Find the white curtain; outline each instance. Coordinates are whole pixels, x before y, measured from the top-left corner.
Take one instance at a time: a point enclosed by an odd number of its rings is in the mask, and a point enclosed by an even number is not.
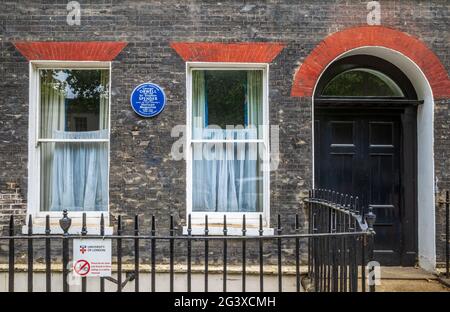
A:
[[[192,119],[193,139],[202,139],[202,129],[206,126],[207,112],[206,92],[205,75],[204,71],[199,71],[197,70],[192,73],[193,86],[192,103],[193,109]]]
[[[262,119],[263,93],[262,87],[263,89],[262,72],[260,71],[247,71],[247,83],[246,88],[247,92],[246,97],[246,103],[247,111],[248,125],[257,129],[260,124],[261,126]]]
[[[257,150],[257,143],[195,143],[193,149],[193,211],[241,212],[254,211],[259,211],[260,184],[262,180],[258,169]],[[248,140],[257,139],[257,127],[260,123],[262,99],[261,71],[250,71],[247,78],[246,94],[246,103],[242,103],[248,117],[248,125],[239,129],[219,129],[203,128],[203,121],[207,112],[204,78],[195,80],[193,84],[193,116],[198,118],[197,124],[193,124],[194,138],[201,138],[205,140]]]
[[[104,89],[100,96],[99,118],[99,129],[107,129],[108,127],[109,116],[108,112],[109,102],[109,72],[107,71],[101,71],[101,74],[100,79],[101,85]]]
[[[56,84],[42,81],[41,84],[41,96],[40,117],[41,121],[40,126],[40,138],[52,138],[53,130],[64,130],[65,126],[65,96],[63,91],[59,89]],[[43,210],[48,210],[50,206],[50,195],[52,192],[52,168],[54,149],[54,143],[43,143],[40,150],[41,166],[41,182],[40,186],[41,190],[41,197],[40,195],[41,206]]]
[[[102,211],[107,210],[107,147],[107,143],[91,142],[82,142],[78,143],[68,142],[55,142],[54,158],[52,170],[52,184],[53,190],[50,210],[55,211],[66,209],[70,211]],[[103,130],[79,132],[54,131],[54,137],[58,139],[108,139],[108,129]]]

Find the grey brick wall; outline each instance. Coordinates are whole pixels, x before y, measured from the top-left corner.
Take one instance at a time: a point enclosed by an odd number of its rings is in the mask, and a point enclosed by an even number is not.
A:
[[[155,214],[162,227],[167,227],[168,214],[173,213],[177,224],[185,223],[185,163],[171,160],[170,149],[175,139],[170,137],[170,130],[175,125],[185,123],[185,63],[169,46],[170,41],[217,41],[221,42],[252,41],[283,41],[287,46],[270,66],[270,120],[272,124],[279,124],[281,132],[281,161],[279,169],[271,174],[271,214],[282,213],[284,218],[296,212],[302,212],[301,199],[311,186],[312,169],[311,150],[311,99],[290,98],[290,91],[295,71],[303,60],[320,41],[329,34],[353,26],[364,25],[366,21],[366,1],[288,1],[192,1],[181,2],[176,0],[154,1],[81,1],[82,16],[80,26],[69,26],[66,22],[66,1],[0,1],[0,187],[7,182],[16,182],[20,186],[22,199],[26,197],[27,185],[28,79],[28,63],[14,48],[11,42],[18,40],[67,41],[125,41],[130,43],[112,64],[112,110],[110,195],[112,215],[126,214],[129,221],[137,212],[146,220],[143,226],[148,226],[149,215]],[[449,2],[444,0],[424,1],[409,0],[403,1],[382,1],[382,25],[395,28],[418,37],[434,51],[448,70],[450,63],[448,48],[448,24]],[[129,94],[135,86],[146,81],[156,82],[165,89],[168,99],[166,110],[154,119],[143,119],[134,114],[129,105]],[[450,187],[448,159],[449,144],[448,129],[448,102],[443,101],[437,107],[436,122],[436,170],[442,187]]]
[[[10,183],[6,188],[0,191],[0,234],[7,234],[9,230],[9,226],[10,216],[13,215],[15,219],[22,220],[24,219],[26,212],[26,203],[23,198],[21,194],[20,190],[15,183]],[[17,225],[17,222],[14,223]]]
[[[445,191],[450,191],[450,161],[449,157],[450,151],[450,117],[449,100],[435,101],[435,167],[437,183],[436,208],[436,237],[437,259],[438,262],[443,262],[445,259],[445,207],[442,202],[445,200]]]

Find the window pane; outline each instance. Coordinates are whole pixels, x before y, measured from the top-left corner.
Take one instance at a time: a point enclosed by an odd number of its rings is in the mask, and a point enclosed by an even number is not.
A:
[[[261,169],[262,163],[259,156],[258,147],[262,148],[262,145],[255,143],[194,143],[193,148],[192,207],[192,211],[213,212],[261,212],[263,200],[263,173]]]
[[[262,124],[263,87],[262,70],[252,70],[248,71],[238,70],[194,70],[192,74],[193,89],[192,90],[192,119],[193,135],[194,139],[199,139],[203,138],[200,130],[208,127],[219,128],[234,127],[239,126],[240,128],[257,127]]]
[[[108,127],[108,96],[109,70],[83,70],[57,69],[55,70],[40,70],[40,138],[53,138],[55,130],[78,132],[105,129]]]
[[[41,181],[40,185],[41,195],[41,211],[61,211],[64,209],[71,211],[106,211],[108,203],[108,143],[89,142],[79,143],[50,143],[46,142],[41,144]],[[107,138],[107,130],[99,130],[101,131],[85,132],[85,136],[98,136],[97,133],[100,132],[103,138]],[[69,132],[59,132],[56,138],[64,138]]]
[[[404,95],[399,86],[389,77],[381,72],[370,69],[362,68],[348,70],[339,74],[330,81],[324,89],[322,95],[327,96],[380,96],[403,97]]]
[[[227,125],[244,125],[245,121],[245,99],[246,71],[205,71],[205,78],[207,102],[207,125],[217,125],[225,129]]]

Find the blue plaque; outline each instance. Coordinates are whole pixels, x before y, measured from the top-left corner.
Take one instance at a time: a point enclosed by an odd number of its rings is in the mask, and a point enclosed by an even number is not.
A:
[[[131,94],[130,100],[132,108],[137,114],[143,117],[153,117],[161,113],[165,106],[166,102],[166,97],[164,92],[162,88],[156,84],[150,83],[143,83],[136,87]]]

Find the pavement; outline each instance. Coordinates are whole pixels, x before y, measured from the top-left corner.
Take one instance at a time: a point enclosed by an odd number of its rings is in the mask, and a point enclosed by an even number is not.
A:
[[[380,285],[376,286],[376,291],[379,292],[450,292],[450,288],[440,281],[437,275],[426,271],[422,269],[413,267],[381,267],[381,281]]]

